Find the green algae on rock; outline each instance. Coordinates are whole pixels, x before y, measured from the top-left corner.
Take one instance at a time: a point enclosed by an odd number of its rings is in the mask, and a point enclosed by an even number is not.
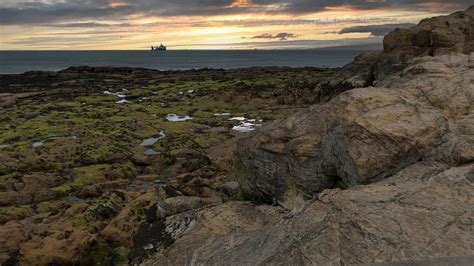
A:
[[[312,68],[259,68],[228,70],[159,71],[143,69],[72,67],[50,75],[38,72],[15,75],[0,75],[0,188],[0,229],[15,228],[19,233],[16,244],[5,253],[0,252],[0,260],[15,260],[26,264],[35,261],[40,264],[89,262],[88,254],[94,263],[107,261],[128,262],[133,256],[131,240],[153,205],[166,198],[186,195],[207,198],[221,197],[226,200],[244,200],[241,190],[230,195],[224,192],[222,184],[233,179],[231,165],[236,140],[242,137],[234,128],[241,121],[228,121],[231,116],[253,117],[260,124],[284,116],[293,110],[317,101],[317,97],[298,100],[298,96],[317,94],[319,81],[334,74],[336,70]],[[155,180],[147,181],[137,180],[137,176],[155,176]],[[33,229],[32,224],[43,228],[47,238]],[[290,97],[286,92],[291,87],[294,95]],[[76,243],[68,244],[68,237],[75,239]],[[48,244],[50,248],[32,248]],[[20,243],[31,250],[20,249]],[[53,254],[65,249],[65,254]],[[116,102],[126,100],[123,105]],[[40,258],[39,253],[47,254]]]

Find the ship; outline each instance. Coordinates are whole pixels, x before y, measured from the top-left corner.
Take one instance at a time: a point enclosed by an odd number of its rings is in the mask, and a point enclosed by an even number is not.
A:
[[[160,46],[156,47],[157,46],[151,46],[151,50],[154,51],[166,51],[167,49],[168,48],[161,43]]]

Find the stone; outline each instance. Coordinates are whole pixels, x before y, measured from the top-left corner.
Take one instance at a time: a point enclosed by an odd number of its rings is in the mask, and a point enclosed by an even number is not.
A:
[[[384,46],[384,50],[380,52],[374,52],[362,54],[356,57],[354,61],[343,67],[339,76],[321,84],[321,89],[324,95],[332,91],[329,96],[349,89],[369,86],[389,75],[402,71],[415,57],[446,55],[453,53],[463,53],[468,55],[474,51],[474,8],[472,6],[465,11],[454,13],[448,16],[435,17],[422,20],[417,26],[409,29],[396,29],[386,35],[383,42]]]
[[[18,259],[15,254],[19,248],[20,244],[28,239],[28,234],[30,229],[24,225],[18,222],[14,221],[10,221],[5,224],[0,225],[0,264],[5,265],[11,264],[15,264]]]
[[[154,246],[159,248],[142,264],[185,265],[189,264],[204,265],[295,265],[352,265],[407,261],[422,258],[435,261],[439,258],[463,256],[473,254],[474,239],[472,235],[474,214],[474,198],[468,196],[474,194],[474,186],[467,178],[468,173],[474,171],[474,164],[450,168],[443,164],[415,163],[397,174],[377,183],[344,190],[337,189],[326,190],[313,200],[308,202],[304,208],[290,216],[278,207],[261,205],[256,206],[246,202],[229,202],[218,206],[206,207],[191,214],[179,214],[166,217],[163,225],[162,238]]]
[[[474,159],[474,111],[472,103],[474,99],[474,72],[467,67],[469,57],[463,54],[432,57],[426,57],[415,60],[401,75],[397,74],[387,77],[375,87],[354,89],[341,94],[324,105],[316,105],[280,121],[268,124],[253,136],[240,140],[238,147],[238,154],[245,167],[247,173],[241,184],[246,195],[256,200],[271,202],[275,199],[284,201],[286,194],[300,194],[309,199],[325,189],[339,187],[344,188],[378,181],[397,172],[407,166],[420,160],[443,162],[455,166],[470,162]]]
[[[166,199],[158,203],[156,209],[156,216],[159,218],[164,218],[168,216],[184,212],[195,209],[197,209],[210,204],[214,204],[219,202],[219,199],[213,198],[209,199],[197,197],[181,196],[177,196],[179,197],[174,197]]]
[[[229,181],[231,182],[226,182],[222,187],[223,192],[230,196],[234,195],[239,192],[240,188],[240,184],[238,182],[234,181]]]
[[[138,175],[137,177],[136,175],[136,180],[148,182],[151,182],[156,180],[160,178],[159,177],[155,175]]]

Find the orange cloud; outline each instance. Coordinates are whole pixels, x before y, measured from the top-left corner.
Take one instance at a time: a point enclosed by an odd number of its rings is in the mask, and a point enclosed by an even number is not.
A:
[[[129,6],[130,4],[122,2],[112,2],[108,4],[107,7],[109,7],[113,8],[120,7]]]

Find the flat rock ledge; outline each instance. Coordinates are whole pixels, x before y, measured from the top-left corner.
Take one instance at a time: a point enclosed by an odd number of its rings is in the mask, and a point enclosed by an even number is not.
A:
[[[315,199],[307,202],[303,209],[297,212],[285,212],[281,207],[259,206],[244,202],[231,202],[221,205],[167,217],[164,222],[167,241],[157,247],[154,255],[144,262],[145,265],[249,265],[334,265],[367,264],[474,255],[474,164],[451,168],[441,164],[415,163],[399,173],[380,182],[364,186],[357,186],[347,190],[334,189],[326,190]]]

